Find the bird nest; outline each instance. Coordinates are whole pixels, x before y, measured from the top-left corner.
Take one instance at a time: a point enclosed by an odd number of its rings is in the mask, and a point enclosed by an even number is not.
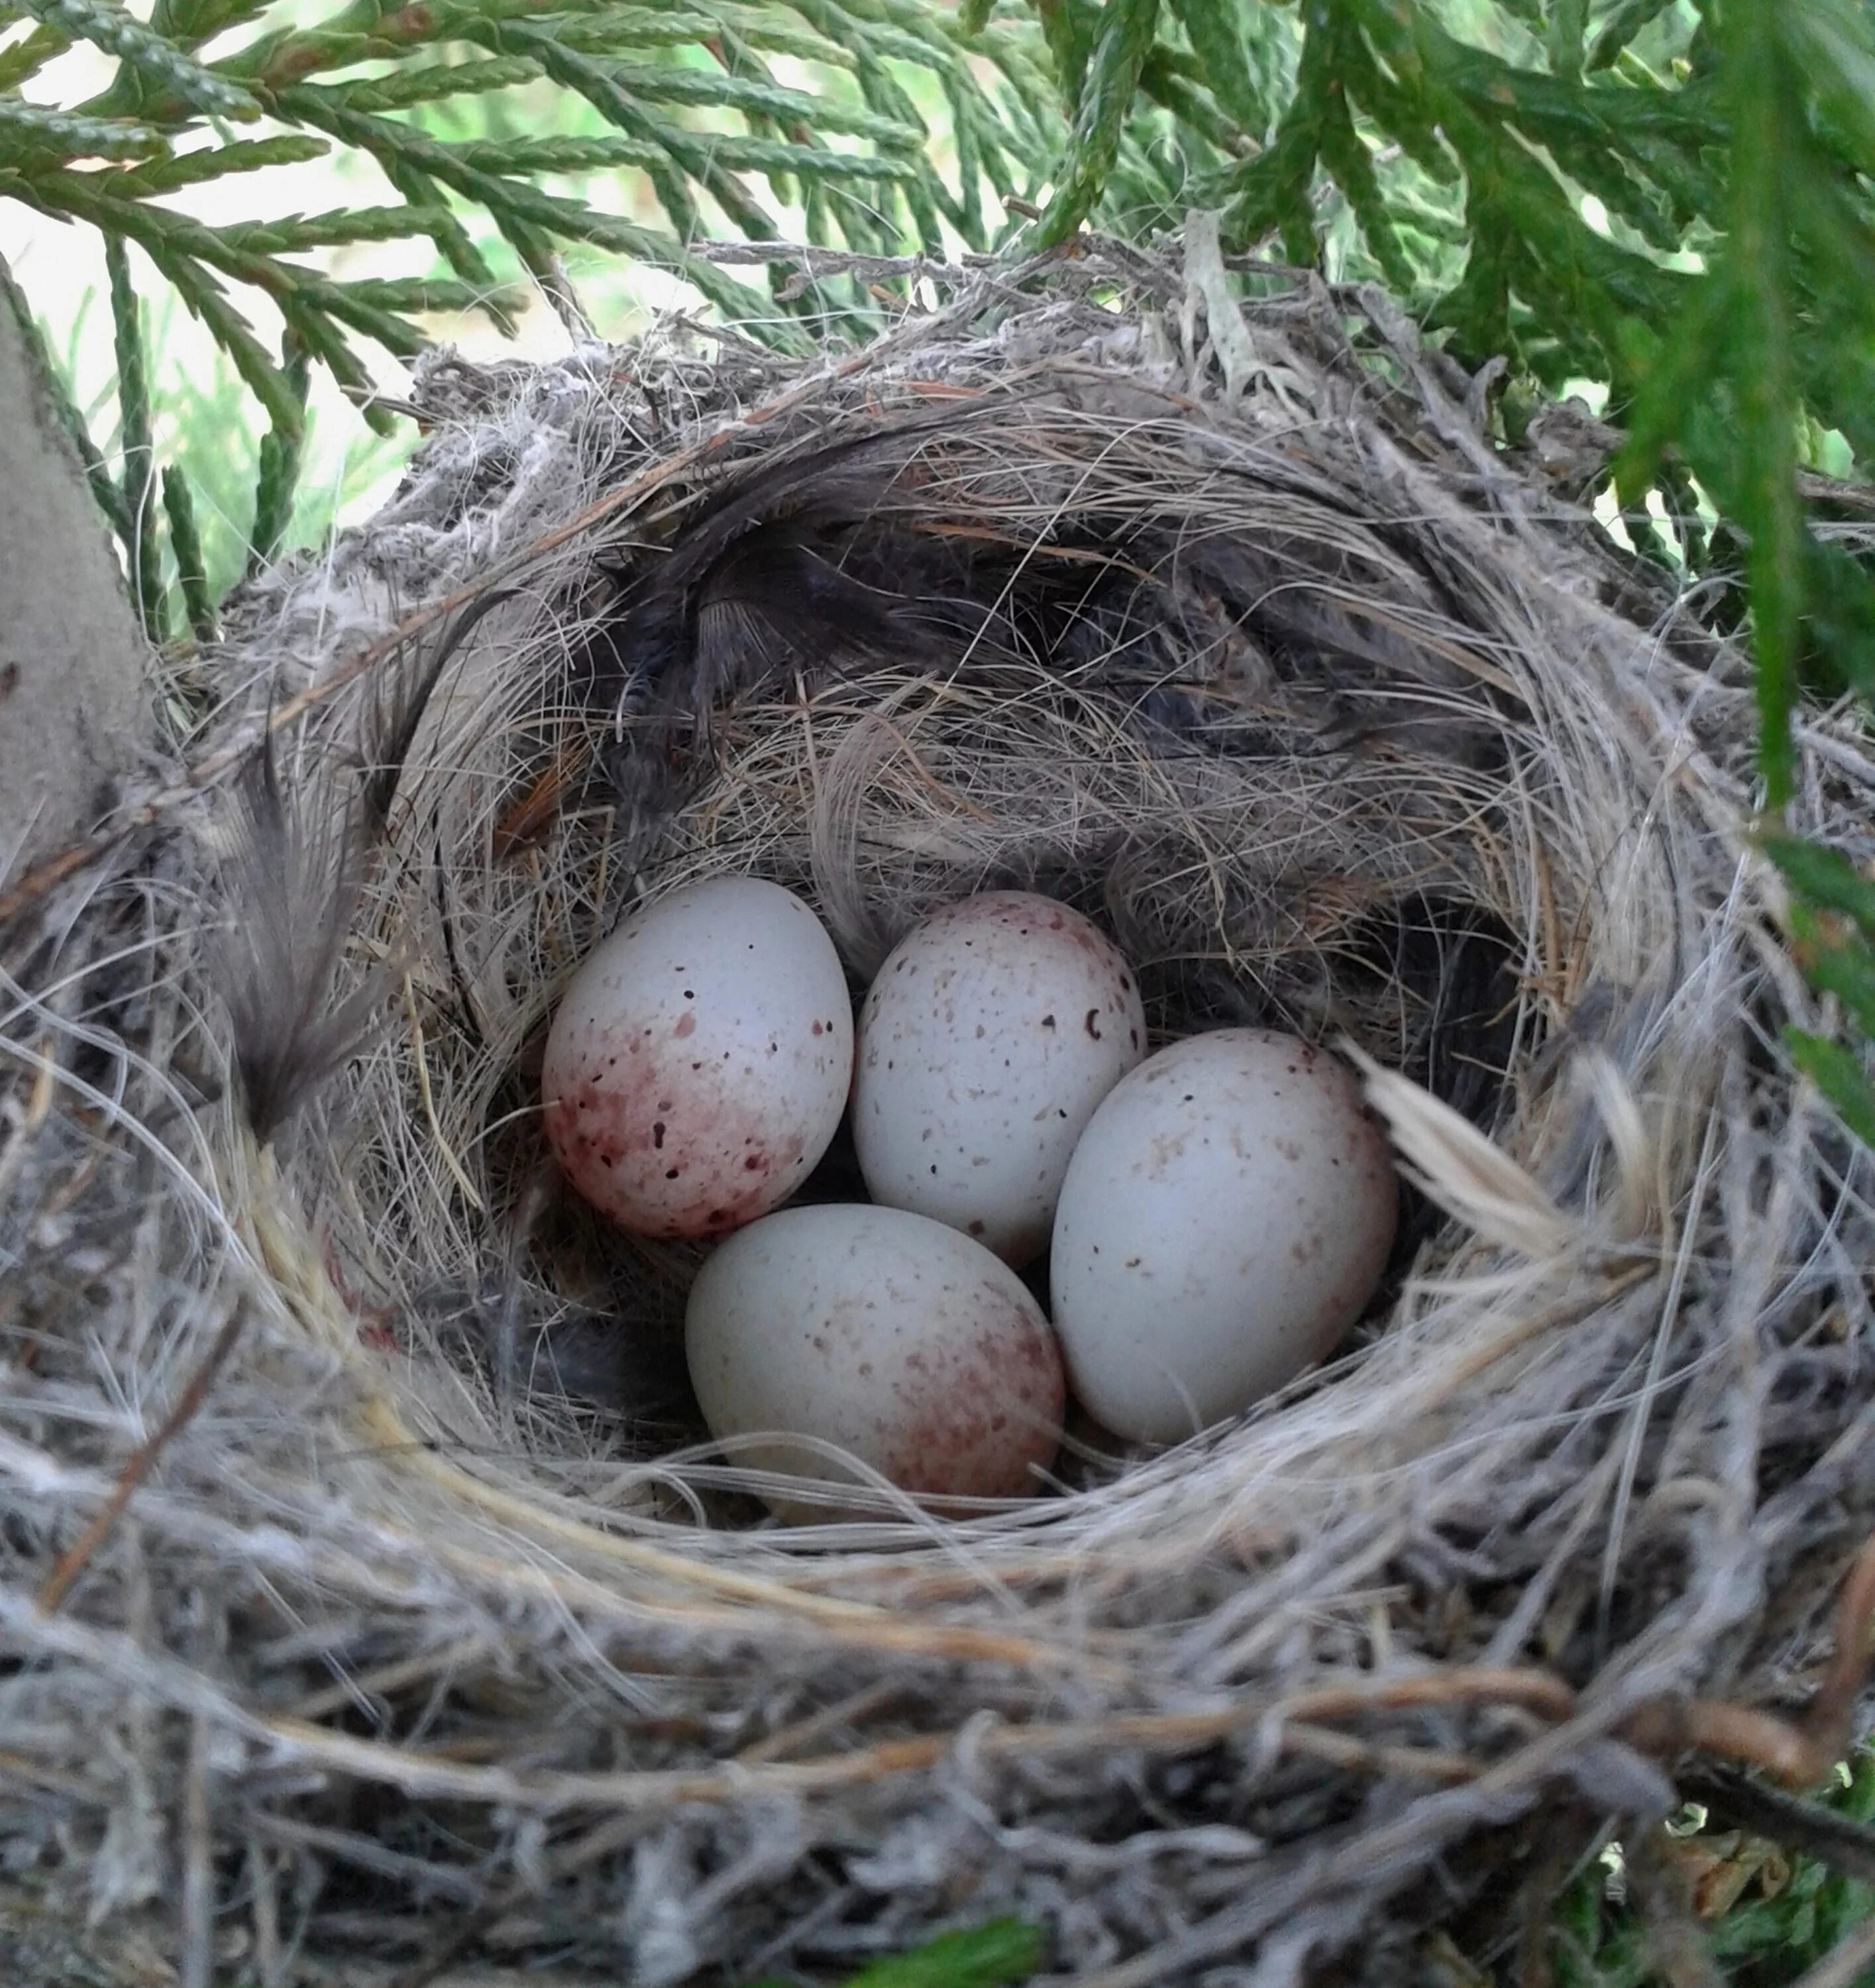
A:
[[[814,1979],[935,1931],[1015,1913],[1043,1929],[1045,1969],[1089,1985],[1405,1977],[1430,1926],[1485,1959],[1515,1948],[1583,1856],[1668,1810],[1688,1761],[1718,1755],[1802,1780],[1847,1743],[1867,1603],[1875,1380],[1865,1161],[1780,1054],[1785,1024],[1825,1026],[1779,942],[1775,882],[1750,843],[1755,709],[1740,655],[1569,499],[1583,423],[1559,409],[1515,451],[1481,431],[1484,396],[1373,295],[1272,274],[1241,309],[1199,235],[1181,272],[1108,244],[1046,263],[917,272],[917,304],[873,344],[795,360],[689,326],[552,367],[430,365],[418,391],[428,438],[401,491],[374,521],[249,587],[228,641],[170,687],[184,755],[87,844],[19,881],[5,903],[0,1530],[8,1882],[48,1925],[117,1927],[188,1982]],[[536,1122],[543,1028],[572,968],[633,903],[724,872],[772,877],[816,905],[858,986],[921,911],[988,886],[1045,891],[1103,922],[1136,965],[1155,1043],[1226,1023],[1294,1030],[1359,1060],[1409,1186],[1383,1290],[1335,1361],[1230,1424],[1152,1452],[1074,1425],[1036,1496],[943,1516],[848,1486],[827,1524],[780,1526],[708,1439],[685,1387],[677,1327],[700,1251],[609,1232],[556,1184]],[[1867,830],[1875,773],[1851,725],[1813,712],[1800,725],[1799,826],[1844,847]],[[837,1151],[813,1191],[850,1195]]]

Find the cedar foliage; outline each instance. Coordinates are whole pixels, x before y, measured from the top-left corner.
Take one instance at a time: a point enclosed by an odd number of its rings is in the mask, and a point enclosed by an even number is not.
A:
[[[1540,399],[1579,378],[1603,382],[1625,439],[1607,471],[1637,554],[1704,583],[1753,641],[1762,706],[1763,796],[1773,832],[1791,794],[1790,725],[1800,685],[1875,697],[1875,578],[1852,552],[1855,495],[1801,474],[1822,443],[1862,466],[1875,452],[1875,13],[1860,0],[728,0],[636,5],[596,0],[353,0],[326,14],[272,0],[153,0],[145,19],[111,0],[0,0],[0,195],[103,233],[117,337],[122,463],[113,473],[68,401],[65,411],[152,636],[214,627],[186,478],[155,463],[131,243],[222,347],[268,414],[250,541],[257,561],[276,549],[289,518],[309,367],[324,367],[381,428],[363,345],[413,354],[428,311],[475,309],[505,325],[525,281],[576,313],[559,253],[580,242],[673,270],[722,312],[782,345],[863,330],[881,299],[863,283],[771,281],[766,296],[694,252],[710,234],[776,237],[779,208],[798,206],[815,241],[870,253],[992,246],[1000,232],[1057,244],[1088,221],[1139,238],[1201,206],[1218,210],[1226,248],[1382,279],[1474,373],[1499,361],[1492,416],[1510,438]],[[1861,1031],[1875,1033],[1875,886],[1846,859],[1774,831],[1764,846],[1792,885],[1796,955]],[[386,182],[383,204],[307,215],[270,213],[258,181],[252,218],[211,226],[168,203],[180,190],[336,149],[369,156]],[[466,140],[440,135],[438,106],[545,86],[562,110],[530,135]],[[1864,1138],[1875,1140],[1875,1085],[1844,1043],[1803,1036],[1792,1050]],[[615,167],[645,175],[665,225],[652,228],[552,187],[556,177]],[[88,103],[51,103],[32,87],[48,61],[81,40],[115,59],[114,79]],[[350,242],[409,239],[412,273],[395,280],[342,280],[307,257]],[[242,310],[244,289],[267,296],[285,323],[283,349],[268,350]],[[949,175],[935,167],[919,81],[942,110]],[[8,304],[30,329],[30,306],[8,283]]]

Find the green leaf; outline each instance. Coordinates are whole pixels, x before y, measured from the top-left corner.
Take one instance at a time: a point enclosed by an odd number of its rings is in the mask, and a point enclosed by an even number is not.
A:
[[[1761,837],[1761,847],[1788,882],[1812,904],[1849,918],[1860,928],[1864,938],[1875,939],[1875,882],[1864,877],[1844,854],[1809,840],[1782,833],[1769,833]]]
[[[1796,1029],[1786,1029],[1783,1040],[1793,1062],[1833,1105],[1846,1125],[1864,1144],[1875,1148],[1875,1088],[1856,1055],[1843,1044]]]
[[[1144,98],[1171,112],[1187,150],[1197,152],[1195,140],[1228,158],[1245,150],[1240,132],[1192,74],[1198,65],[1160,43],[1150,50],[1140,70],[1140,88]]]
[[[851,1979],[847,1988],[1002,1988],[1023,1980],[1040,1964],[1042,1940],[1038,1929],[1013,1917],[992,1920],[981,1927],[938,1936],[912,1952],[874,1963]]]
[[[1386,273],[1389,282],[1402,292],[1410,292],[1415,274],[1401,247],[1367,146],[1356,128],[1345,90],[1332,86],[1325,97],[1316,140],[1319,157],[1346,195],[1370,248]]]
[[[1083,96],[1087,65],[1100,32],[1101,15],[1091,0],[1036,0],[1036,7],[1061,92],[1069,103],[1078,102]]]
[[[671,150],[654,138],[618,134],[461,141],[449,147],[454,156],[480,171],[532,178],[547,172],[579,174],[620,166],[645,167],[668,163]],[[917,161],[886,158],[759,139],[711,134],[706,144],[715,165],[725,171],[754,171],[769,174],[798,173],[815,179],[913,181],[920,174]]]
[[[1588,0],[1553,0],[1553,9],[1547,25],[1546,46],[1552,69],[1559,76],[1574,79],[1580,78],[1584,67],[1586,37],[1589,10]]]
[[[921,142],[922,131],[860,108],[772,84],[674,66],[665,66],[609,60],[603,72],[616,88],[637,103],[753,111],[782,121],[797,121],[822,130],[860,137],[888,147],[909,148]],[[527,23],[525,39],[546,67],[545,47],[603,52],[610,45],[603,33],[603,19],[590,22],[573,20],[545,29]]]
[[[1586,68],[1590,73],[1610,68],[1627,47],[1656,19],[1674,4],[1674,0],[1620,0],[1600,28],[1586,59]]]
[[[322,301],[330,299],[335,309],[339,298],[385,319],[434,313],[465,313],[477,309],[483,299],[478,286],[433,276],[423,278],[357,279],[313,289],[309,297]],[[391,349],[412,352],[419,341],[407,340],[402,347]]]
[[[1840,940],[1803,905],[1792,906],[1791,927],[1796,943],[1792,949],[1807,978],[1819,991],[1835,996],[1864,1035],[1875,1033],[1875,950],[1859,939]]]
[[[840,1988],[1013,1988],[1034,1973],[1041,1963],[1042,1943],[1039,1929],[1014,1917],[1003,1917],[975,1928],[937,1936],[913,1950],[877,1960],[844,1980]],[[747,1988],[785,1988],[785,1984],[757,1981]]]
[[[1316,259],[1312,184],[1329,90],[1340,88],[1340,53],[1336,27],[1325,10],[1316,10],[1309,21],[1292,98],[1268,148],[1235,174],[1228,186],[1218,190],[1225,196],[1220,232],[1228,246],[1245,249],[1255,246],[1273,228],[1280,231],[1285,253],[1291,262],[1306,266]]]
[[[488,262],[448,205],[434,180],[407,157],[380,157],[379,164],[395,190],[408,201],[413,211],[422,213],[424,232],[459,279],[478,290],[486,299],[484,308],[493,325],[506,336],[514,336],[514,322],[500,301],[501,286]]]
[[[1864,169],[1875,162],[1875,29],[1866,5],[1845,0],[1803,0],[1781,11],[1777,25],[1792,63],[1826,112],[1858,147]]]
[[[1238,10],[1214,0],[1171,0],[1172,11],[1181,24],[1204,79],[1215,99],[1242,133],[1260,137],[1269,122],[1269,110],[1252,71]]]
[[[272,0],[154,0],[148,22],[153,32],[186,48],[191,48],[264,13]]]
[[[1875,576],[1840,547],[1822,544],[1806,536],[1804,583],[1811,637],[1826,674],[1826,687],[1831,693],[1850,686],[1875,708]]]
[[[1627,436],[1613,463],[1614,479],[1626,508],[1644,501],[1646,491],[1660,468],[1665,451],[1684,427],[1688,407],[1715,373],[1725,341],[1728,291],[1722,275],[1699,284],[1663,350],[1641,323],[1631,325],[1630,343],[1636,347],[1635,367],[1644,382],[1630,413]]]
[[[327,90],[309,84],[282,93],[282,106],[333,136],[373,154],[386,167],[411,165],[464,197],[484,205],[505,228],[516,222],[562,238],[588,242],[677,273],[692,282],[734,320],[752,321],[764,315],[760,296],[666,236],[634,222],[539,190],[519,180],[488,174],[462,164],[444,144],[397,122],[350,111]]]

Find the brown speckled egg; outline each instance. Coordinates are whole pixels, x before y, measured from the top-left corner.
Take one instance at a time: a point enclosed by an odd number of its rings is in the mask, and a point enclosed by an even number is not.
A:
[[[799,1437],[839,1446],[905,1491],[930,1499],[1022,1496],[1038,1489],[1034,1470],[1054,1458],[1065,1401],[1059,1347],[1039,1306],[1013,1272],[985,1249],[951,1229],[915,1214],[856,1204],[791,1209],[756,1223],[721,1245],[705,1263],[688,1303],[685,1345],[693,1385],[710,1428],[717,1437],[772,1435],[772,1440],[732,1446],[735,1463],[793,1476],[851,1481],[851,1472]],[[813,1506],[775,1496],[769,1503],[789,1517],[816,1516]]]
[[[821,1158],[838,1126],[850,1084],[853,1040],[850,999],[835,947],[812,911],[790,892],[762,880],[725,877],[681,889],[632,915],[587,958],[569,986],[549,1032],[542,1073],[545,1133],[558,1162],[578,1192],[623,1227],[644,1236],[697,1237],[723,1234],[766,1212],[794,1192]]]
[[[861,1170],[874,1200],[938,1219],[975,1238],[1018,1266],[1046,1248],[1056,1203],[1074,1146],[1099,1101],[1145,1054],[1145,1023],[1137,986],[1125,959],[1100,929],[1073,908],[1032,893],[997,891],[953,903],[915,926],[885,962],[867,995],[860,1019],[853,1101],[853,1133]]]
[[[1201,1034],[1164,1049],[1117,1084],[1093,1116],[1069,1168],[1057,1212],[1051,1255],[1051,1296],[1074,1395],[1103,1425],[1132,1441],[1173,1442],[1240,1412],[1328,1354],[1366,1307],[1388,1256],[1397,1220],[1397,1185],[1389,1148],[1346,1067],[1328,1053],[1291,1036],[1237,1028]]]

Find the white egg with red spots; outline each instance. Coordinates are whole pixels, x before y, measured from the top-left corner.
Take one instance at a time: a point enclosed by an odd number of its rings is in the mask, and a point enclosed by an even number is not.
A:
[[[1101,1423],[1131,1441],[1173,1442],[1238,1413],[1328,1354],[1363,1312],[1387,1262],[1397,1223],[1397,1182],[1388,1146],[1346,1067],[1323,1051],[1289,1035],[1235,1028],[1188,1038],[1155,1054],[1118,1084],[1093,1114],[1066,1172],[1052,1241],[1050,1295],[1074,1395]]]
[[[817,1444],[836,1445],[904,1491],[931,1500],[1027,1496],[1056,1452],[1066,1396],[1059,1347],[1042,1310],[1014,1272],[985,1249],[948,1227],[914,1214],[863,1205],[820,1205],[785,1210],[754,1224],[719,1246],[704,1264],[688,1301],[685,1348],[694,1391],[710,1429],[718,1439],[762,1438],[727,1447],[737,1465],[796,1477],[854,1482]],[[789,1517],[829,1516],[829,1507],[775,1493],[767,1502]]]
[[[1145,1025],[1138,987],[1124,958],[1096,925],[1073,908],[1034,894],[998,891],[951,904],[914,928],[881,966],[860,1012],[853,1099],[853,1133],[860,1168],[874,1200],[946,1222],[1019,1266],[1046,1247],[1057,1197],[1076,1141],[1101,1098],[1144,1056]]]
[[[632,914],[584,962],[567,988],[549,1030],[542,1072],[545,1134],[565,1175],[584,1197],[628,1231],[666,1237],[718,1236],[755,1219],[788,1197],[819,1161],[838,1126],[850,1084],[853,1038],[850,999],[835,946],[810,908],[786,890],[760,879],[722,878],[682,888]]]

